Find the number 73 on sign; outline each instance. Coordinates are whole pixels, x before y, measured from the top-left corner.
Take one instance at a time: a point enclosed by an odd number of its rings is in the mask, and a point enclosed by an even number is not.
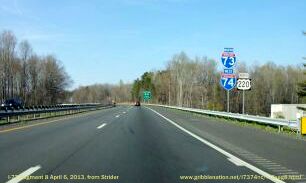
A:
[[[227,68],[231,68],[235,65],[236,61],[236,57],[234,53],[230,52],[223,52],[222,55],[221,59],[223,66]]]
[[[236,61],[236,57],[223,57],[221,58],[223,66],[227,68],[231,68],[235,65]]]

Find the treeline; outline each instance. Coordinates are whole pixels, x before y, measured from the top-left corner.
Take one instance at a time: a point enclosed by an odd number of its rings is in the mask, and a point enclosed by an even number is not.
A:
[[[183,52],[173,56],[167,64],[166,69],[154,72],[147,72],[142,75],[140,79],[135,80],[133,84],[131,93],[134,100],[142,99],[142,91],[147,90],[151,90],[153,98],[151,102],[163,104],[200,108],[214,110],[225,111],[227,99],[226,91],[220,86],[220,78],[219,61],[202,57],[191,58]],[[271,62],[258,66],[251,66],[238,61],[237,72],[248,72],[252,80],[252,89],[245,92],[245,109],[246,113],[251,114],[268,116],[270,113],[270,105],[280,103],[284,104],[299,103],[303,102],[298,95],[298,83],[304,81],[303,66],[281,66]],[[242,91],[234,89],[230,93],[230,111],[241,113],[242,107]]]
[[[16,36],[10,31],[6,30],[0,33],[0,90],[1,88],[0,96],[1,102],[11,98],[18,98],[23,100],[26,105],[47,105],[65,102],[67,92],[65,91],[72,81],[58,59],[53,55],[40,56],[35,53],[27,40],[22,40],[21,42],[17,42]]]
[[[131,88],[131,84],[124,84],[123,81],[120,81],[119,84],[115,85],[105,84],[94,84],[96,85],[83,86],[79,87],[73,91],[72,97],[72,101],[76,103],[104,103],[102,104],[110,103],[113,101],[117,102],[117,103],[129,101],[131,100],[131,92],[130,94]]]
[[[298,94],[299,96],[304,98],[304,102],[306,102],[306,80],[304,80],[300,83],[299,84]],[[306,36],[306,32],[303,31],[303,35]],[[306,63],[302,64],[304,65],[304,68],[306,68]],[[304,57],[303,58],[306,62],[306,57]],[[306,75],[306,71],[304,71],[304,75]],[[306,110],[305,108],[304,108],[303,109],[305,112]],[[302,108],[300,107],[299,107],[300,109]]]

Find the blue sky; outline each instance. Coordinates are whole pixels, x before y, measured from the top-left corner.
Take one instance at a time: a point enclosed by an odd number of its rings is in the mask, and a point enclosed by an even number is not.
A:
[[[278,64],[286,65],[291,64],[295,65],[303,62],[302,57],[306,55],[306,36],[302,36],[302,30],[306,30],[306,0],[300,0],[173,0],[63,0],[0,0],[0,30],[8,29],[13,31],[19,40],[25,39],[29,40],[36,53],[41,55],[54,54],[60,59],[74,82],[73,88],[82,85],[97,83],[117,83],[121,79],[126,82],[132,81],[146,71],[163,68],[168,60],[176,53],[184,51],[190,56],[205,56],[219,60],[224,47],[234,47],[238,62],[243,61],[251,65],[264,63],[268,61],[273,61]]]

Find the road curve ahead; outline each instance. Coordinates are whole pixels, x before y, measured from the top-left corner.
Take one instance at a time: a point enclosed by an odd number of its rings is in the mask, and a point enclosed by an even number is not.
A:
[[[39,125],[28,128],[21,128],[5,132],[0,132],[0,182],[79,182],[150,183],[207,182],[284,182],[254,165],[249,163],[218,146],[177,125],[174,120],[169,119],[160,113],[147,107],[120,106],[98,111],[85,115],[46,124]]]

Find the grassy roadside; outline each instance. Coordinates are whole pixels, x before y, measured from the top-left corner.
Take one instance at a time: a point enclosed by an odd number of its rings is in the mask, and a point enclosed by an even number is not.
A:
[[[278,126],[268,125],[263,124],[249,121],[241,120],[236,120],[231,118],[221,117],[210,115],[202,114],[194,112],[190,112],[177,109],[166,108],[166,109],[178,114],[187,114],[187,115],[191,114],[194,116],[199,117],[205,119],[211,120],[213,119],[219,122],[231,123],[232,124],[241,127],[255,128],[266,132],[275,134],[284,135],[292,138],[306,140],[306,136],[302,136],[295,131],[287,127],[283,127],[281,131],[279,131]]]

